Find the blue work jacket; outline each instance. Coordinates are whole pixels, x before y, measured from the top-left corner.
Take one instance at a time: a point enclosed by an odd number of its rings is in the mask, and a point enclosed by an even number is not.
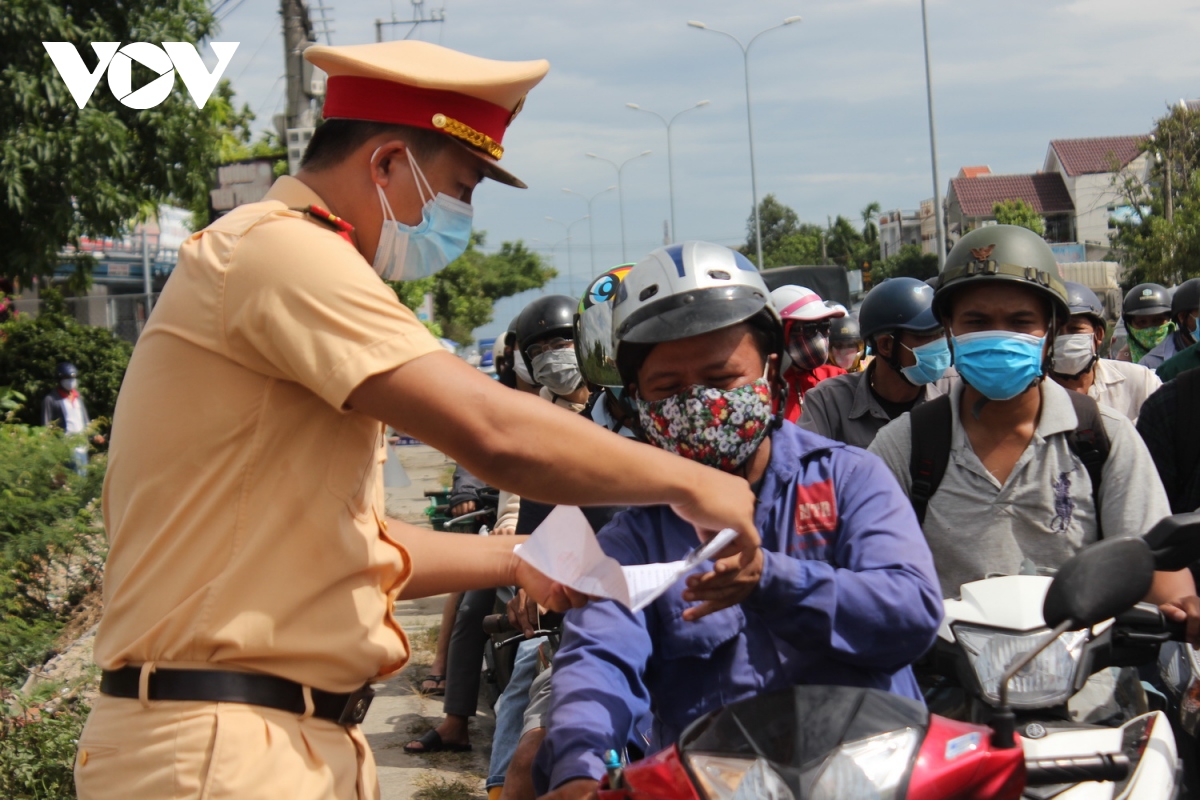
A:
[[[675,742],[688,724],[709,711],[758,694],[800,684],[827,684],[872,687],[922,699],[909,665],[932,646],[944,609],[932,558],[910,504],[884,463],[874,455],[785,423],[771,435],[771,458],[760,487],[755,520],[762,538],[763,570],[759,586],[741,603],[693,622],[683,621],[685,583],[682,579],[650,606],[636,614],[614,601],[595,602],[567,613],[561,647],[555,656],[548,730],[534,769],[539,793],[575,778],[602,778],[604,751],[635,741],[637,721],[652,712],[651,751]],[[618,515],[597,536],[604,551],[624,565],[679,561],[700,543],[693,527],[664,506],[630,509]],[[711,571],[711,561],[697,571]]]

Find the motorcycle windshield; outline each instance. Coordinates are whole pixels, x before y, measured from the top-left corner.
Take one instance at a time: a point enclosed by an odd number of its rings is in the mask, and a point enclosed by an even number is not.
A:
[[[681,735],[680,748],[685,753],[703,753],[751,759],[758,757],[766,758],[794,789],[800,785],[799,776],[817,766],[840,745],[907,728],[920,731],[922,738],[928,726],[929,713],[922,703],[880,690],[833,686],[799,686],[734,703],[698,719]]]

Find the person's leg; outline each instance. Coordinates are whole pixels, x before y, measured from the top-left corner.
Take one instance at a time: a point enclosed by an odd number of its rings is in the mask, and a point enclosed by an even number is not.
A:
[[[446,683],[446,666],[448,657],[449,645],[457,614],[457,609],[462,596],[461,592],[449,594],[443,607],[442,616],[434,659],[430,667],[428,676],[423,680],[420,686],[420,691],[425,694],[444,694]]]
[[[538,663],[538,651],[541,644],[547,641],[545,636],[520,642],[511,679],[501,695],[495,710],[496,723],[488,772],[485,788],[489,790],[503,785],[508,767],[519,742],[524,723],[525,713],[530,697],[530,688],[537,673]]]
[[[495,589],[466,591],[459,606],[449,645],[446,670],[447,680],[443,708],[446,716],[434,730],[441,742],[458,747],[469,746],[468,719],[475,714],[478,703],[483,653],[488,637],[482,627],[483,617],[492,612],[495,602]],[[418,753],[431,749],[427,742],[415,740],[405,746],[405,752]]]
[[[501,800],[534,800],[536,796],[532,773],[533,763],[546,733],[545,726],[549,711],[552,667],[538,674],[530,688],[530,701],[526,709],[521,737],[506,774]]]

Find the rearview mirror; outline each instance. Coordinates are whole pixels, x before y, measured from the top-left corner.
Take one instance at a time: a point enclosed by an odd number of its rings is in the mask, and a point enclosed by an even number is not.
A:
[[[1055,576],[1045,598],[1043,612],[1046,624],[1052,628],[1069,620],[1079,628],[1089,627],[1129,609],[1144,598],[1150,590],[1156,562],[1146,541],[1135,537],[1103,540],[1088,546],[1063,564]]]
[[[1144,538],[1152,553],[1156,570],[1163,571],[1176,571],[1186,568],[1192,563],[1200,559],[1200,511],[1166,517],[1156,524]]]

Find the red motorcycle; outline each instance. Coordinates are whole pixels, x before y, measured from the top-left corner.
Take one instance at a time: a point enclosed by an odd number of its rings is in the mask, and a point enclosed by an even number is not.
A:
[[[679,743],[631,765],[622,766],[613,751],[607,754],[608,776],[599,793],[601,800],[840,800],[863,798],[874,800],[1019,800],[1023,794],[1049,797],[1058,792],[1034,788],[1076,784],[1082,781],[1111,781],[1118,784],[1112,796],[1118,796],[1146,747],[1147,737],[1127,737],[1120,752],[1080,753],[1072,758],[1026,759],[1014,730],[1014,716],[1007,703],[1008,683],[1064,631],[1089,628],[1134,606],[1148,593],[1154,570],[1180,570],[1200,556],[1200,513],[1167,517],[1143,539],[1106,539],[1083,550],[1060,568],[1044,601],[1044,618],[1052,630],[1035,647],[1015,659],[1001,678],[1000,708],[988,726],[955,721],[929,713],[922,703],[878,690],[835,686],[800,686],[734,703],[698,719],[682,734]],[[1177,625],[1170,634],[1182,635]]]

